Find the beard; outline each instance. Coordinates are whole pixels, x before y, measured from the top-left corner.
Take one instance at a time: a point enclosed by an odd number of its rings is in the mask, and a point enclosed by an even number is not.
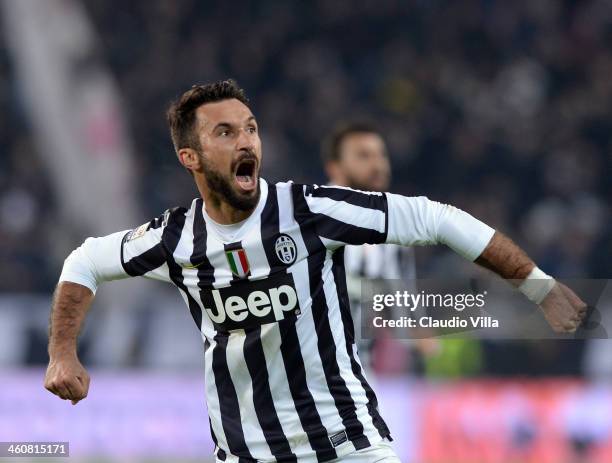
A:
[[[259,170],[255,173],[257,180],[256,191],[252,194],[241,194],[232,186],[234,167],[232,164],[232,173],[230,177],[224,175],[220,172],[212,167],[206,157],[199,153],[201,159],[203,163],[204,171],[204,175],[209,187],[219,199],[225,202],[235,209],[242,211],[248,211],[254,209],[259,201],[261,193],[259,181]],[[243,156],[238,160],[248,159],[255,156],[251,152],[250,155]]]
[[[361,181],[347,174],[346,181],[346,186],[353,189],[358,190],[370,192],[371,191],[387,191],[389,184],[388,179],[382,182],[374,180],[366,179],[365,181]]]

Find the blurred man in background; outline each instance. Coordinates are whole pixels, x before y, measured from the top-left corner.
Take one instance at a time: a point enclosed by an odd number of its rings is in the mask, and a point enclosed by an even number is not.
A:
[[[389,191],[391,179],[391,167],[385,141],[380,131],[371,123],[360,121],[349,121],[340,123],[328,134],[322,145],[321,155],[324,169],[330,184],[366,191]],[[349,245],[345,247],[345,263],[348,293],[351,300],[352,313],[356,328],[356,337],[360,338],[361,315],[360,311],[361,291],[361,282],[363,278],[374,279],[401,280],[407,285],[416,278],[416,266],[414,249],[390,244],[386,245],[365,245],[361,246]],[[361,359],[365,366],[386,373],[397,373],[405,371],[409,356],[406,347],[385,337],[381,337],[376,340],[360,340],[359,345]],[[383,352],[394,355],[376,355],[375,352]]]

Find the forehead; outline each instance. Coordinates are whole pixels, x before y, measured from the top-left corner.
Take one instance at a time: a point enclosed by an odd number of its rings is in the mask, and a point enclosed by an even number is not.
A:
[[[234,124],[242,123],[253,115],[249,108],[237,99],[230,99],[217,102],[203,104],[196,109],[196,118],[201,127],[213,128],[216,124],[223,122]]]
[[[371,132],[357,132],[349,134],[344,137],[339,148],[343,151],[362,150],[370,150],[385,151],[385,144],[383,139],[379,134]]]

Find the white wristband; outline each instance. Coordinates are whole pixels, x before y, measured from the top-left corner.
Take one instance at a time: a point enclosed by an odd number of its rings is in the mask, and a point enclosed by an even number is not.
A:
[[[555,279],[551,276],[547,274],[537,267],[535,266],[518,288],[518,290],[522,293],[531,301],[539,305],[552,289],[555,284]]]

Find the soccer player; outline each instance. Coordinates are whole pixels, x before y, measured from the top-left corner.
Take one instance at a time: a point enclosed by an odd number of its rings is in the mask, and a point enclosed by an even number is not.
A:
[[[329,134],[322,146],[322,157],[325,171],[331,184],[371,192],[388,191],[391,175],[391,171],[385,143],[379,131],[374,127],[365,123],[350,122],[342,124]],[[396,278],[415,279],[414,251],[410,248],[396,245],[373,246],[367,245],[345,245],[345,265],[347,274],[362,277],[391,279]]]
[[[374,126],[366,122],[349,121],[338,124],[328,135],[322,144],[321,155],[325,172],[331,185],[343,186],[365,191],[387,191],[391,180],[391,170],[385,142],[379,130]],[[416,277],[416,269],[415,256],[413,248],[393,244],[379,245],[362,244],[364,245],[346,245],[344,249],[348,293],[356,329],[356,338],[359,338],[361,289],[362,278],[375,279],[402,280],[407,285],[413,284]],[[359,357],[365,367],[370,363],[367,357],[373,348],[374,342],[360,342]]]
[[[200,194],[188,208],[177,207],[134,229],[87,240],[66,259],[52,305],[49,346],[50,359],[44,387],[74,404],[86,397],[90,378],[77,357],[77,335],[100,282],[138,276],[172,282],[179,289],[203,338],[205,347],[206,397],[216,460],[246,462],[399,461],[389,446],[390,432],[378,411],[376,397],[364,377],[354,350],[352,321],[345,286],[343,245],[366,243],[425,244],[444,243],[467,259],[475,260],[503,277],[522,280],[519,289],[542,308],[544,315],[557,332],[571,332],[578,327],[587,307],[572,291],[538,269],[528,256],[505,236],[461,210],[420,197],[407,197],[385,193],[364,193],[345,188],[295,184],[291,182],[271,184],[259,177],[262,155],[258,126],[244,93],[232,80],[191,87],[171,106],[167,116],[179,161],[192,175]]]

